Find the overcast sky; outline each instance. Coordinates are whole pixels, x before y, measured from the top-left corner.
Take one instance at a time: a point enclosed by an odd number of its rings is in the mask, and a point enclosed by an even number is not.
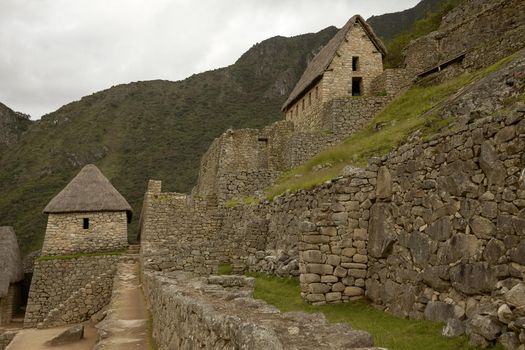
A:
[[[367,18],[373,15],[403,10],[414,6],[419,0],[206,0],[202,1],[192,0],[0,0],[0,101],[15,110],[29,114],[35,119],[81,97],[117,84],[134,81],[158,79],[179,80],[199,72],[230,65],[254,44],[270,37],[278,35],[289,36],[318,31],[330,25],[341,27],[352,14],[358,13]]]

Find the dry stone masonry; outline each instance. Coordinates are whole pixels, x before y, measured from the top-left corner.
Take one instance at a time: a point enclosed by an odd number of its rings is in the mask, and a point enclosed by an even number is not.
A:
[[[259,349],[263,350],[298,349],[353,349],[374,350],[371,336],[367,332],[353,330],[348,324],[329,324],[322,314],[308,314],[300,312],[281,313],[275,308],[259,300],[251,299],[254,279],[240,276],[211,276],[207,278],[190,278],[181,273],[166,275],[161,275],[147,271],[144,275],[146,295],[152,309],[154,336],[160,350],[201,348],[206,349]]]

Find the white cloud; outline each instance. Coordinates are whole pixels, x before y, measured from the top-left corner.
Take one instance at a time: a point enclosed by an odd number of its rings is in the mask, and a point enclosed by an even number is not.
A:
[[[2,0],[0,4],[0,101],[12,108],[32,115],[34,119],[55,110],[62,105],[113,85],[132,81],[158,79],[179,80],[193,74],[231,64],[255,43],[276,35],[289,36],[318,31],[330,25],[342,26],[355,12],[367,17],[372,15],[402,10],[414,6],[418,0],[391,1],[387,0],[364,1],[348,0],[204,0],[79,0]]]

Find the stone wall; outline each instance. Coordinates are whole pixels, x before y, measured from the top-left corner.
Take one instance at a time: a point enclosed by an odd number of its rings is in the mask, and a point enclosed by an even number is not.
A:
[[[512,113],[477,119],[473,118],[431,141],[411,147],[403,147],[389,155],[384,164],[390,170],[382,184],[391,191],[372,207],[370,224],[367,296],[377,304],[384,305],[389,311],[404,316],[454,322],[466,319],[467,333],[481,346],[500,336],[511,337],[518,336],[520,327],[512,326],[512,322],[524,316],[525,299],[518,303],[509,291],[515,288],[524,288],[525,274],[525,184],[520,182],[520,174],[525,167],[525,109],[520,107]],[[488,335],[481,325],[489,325],[494,333]],[[498,313],[499,307],[508,310],[503,319]]]
[[[217,271],[218,261],[211,239],[220,226],[222,222],[220,212],[215,203],[210,204],[206,201],[192,196],[175,193],[161,193],[161,181],[150,181],[144,202],[144,207],[142,212],[140,233],[141,239],[141,254],[143,266],[147,269],[169,271],[181,270],[193,272],[197,274],[209,274]]]
[[[8,324],[12,321],[12,317],[20,303],[20,284],[11,284],[8,289],[7,293],[4,297],[0,297],[0,326]]]
[[[5,350],[14,338],[18,332],[18,330],[0,330],[0,350]]]
[[[76,253],[119,251],[124,249],[128,246],[127,235],[127,219],[126,212],[122,211],[118,212],[99,212],[71,213],[49,214],[45,238],[41,255],[62,255]],[[89,229],[83,229],[83,219],[89,218]]]
[[[410,87],[415,79],[416,71],[412,69],[397,68],[395,69],[385,69],[382,74],[378,76],[372,81],[371,88],[371,94],[378,96],[387,95],[394,96],[406,89]]]
[[[391,101],[391,97],[387,96],[379,96],[375,97],[352,97],[335,99],[325,104],[322,113],[323,124],[335,135],[338,141],[340,141],[349,136],[364,128],[376,114],[377,114]]]
[[[64,314],[57,315],[76,322],[85,321],[109,302],[112,286],[112,280],[116,264],[121,257],[117,255],[108,255],[106,256],[84,256],[76,258],[47,260],[37,260],[35,267],[31,285],[24,323],[24,327],[47,326],[52,325],[57,318],[54,314],[61,310]],[[44,320],[49,317],[50,323],[43,324]],[[66,309],[65,305],[72,306]]]
[[[419,39],[408,47],[405,52],[405,62],[406,66],[419,72],[437,65],[466,51],[467,53],[462,65],[464,69],[476,69],[487,66],[512,53],[517,51],[525,46],[525,2],[518,0],[486,1],[470,0],[451,11],[444,20],[438,31],[432,33]]]
[[[254,279],[240,276],[212,276],[208,278],[192,279],[181,274],[171,275],[146,272],[144,278],[146,298],[149,302],[153,319],[153,335],[160,350],[169,349],[253,349],[268,350],[305,348],[326,349],[372,349],[373,344],[371,336],[367,332],[353,330],[348,324],[330,324],[322,314],[310,314],[299,312],[281,313],[275,308],[261,301],[251,298]]]

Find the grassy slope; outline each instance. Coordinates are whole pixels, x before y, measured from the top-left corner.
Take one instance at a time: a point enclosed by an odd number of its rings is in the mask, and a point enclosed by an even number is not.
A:
[[[283,174],[274,185],[267,189],[266,194],[270,199],[286,191],[293,191],[312,187],[340,175],[343,168],[348,165],[362,166],[366,164],[368,158],[383,155],[406,141],[409,136],[417,130],[421,130],[423,136],[433,135],[452,120],[442,119],[436,113],[427,113],[442,103],[459,90],[468,85],[495,71],[510,61],[512,57],[508,57],[493,65],[477,72],[463,75],[453,80],[434,86],[425,87],[415,86],[389,104],[386,109],[374,117],[364,129],[351,136],[340,144],[326,150],[299,166]],[[321,165],[323,170],[313,171]],[[376,125],[382,126],[379,130],[375,130]]]
[[[232,66],[196,75],[179,82],[157,80],[116,86],[73,102],[46,116],[29,128],[19,143],[0,159],[0,225],[14,225],[24,252],[40,247],[45,229],[45,216],[40,213],[49,200],[87,163],[95,163],[129,201],[135,212],[131,234],[137,223],[147,179],[162,179],[164,190],[185,192],[190,190],[196,179],[200,158],[207,149],[212,140],[228,128],[261,127],[281,118],[280,106],[305,68],[308,57],[335,34],[336,28],[330,27],[318,33],[289,38],[275,37],[254,46]]]
[[[255,299],[261,299],[285,312],[290,311],[321,312],[332,322],[343,322],[350,323],[356,329],[368,331],[373,337],[376,346],[386,347],[391,350],[471,350],[476,349],[469,346],[466,337],[461,337],[452,339],[441,336],[442,324],[428,321],[412,320],[403,319],[373,308],[364,301],[359,301],[342,304],[317,306],[313,306],[304,302],[300,296],[299,283],[297,279],[287,279],[270,276],[255,275],[256,279],[254,294]],[[499,345],[492,349],[503,349]]]

